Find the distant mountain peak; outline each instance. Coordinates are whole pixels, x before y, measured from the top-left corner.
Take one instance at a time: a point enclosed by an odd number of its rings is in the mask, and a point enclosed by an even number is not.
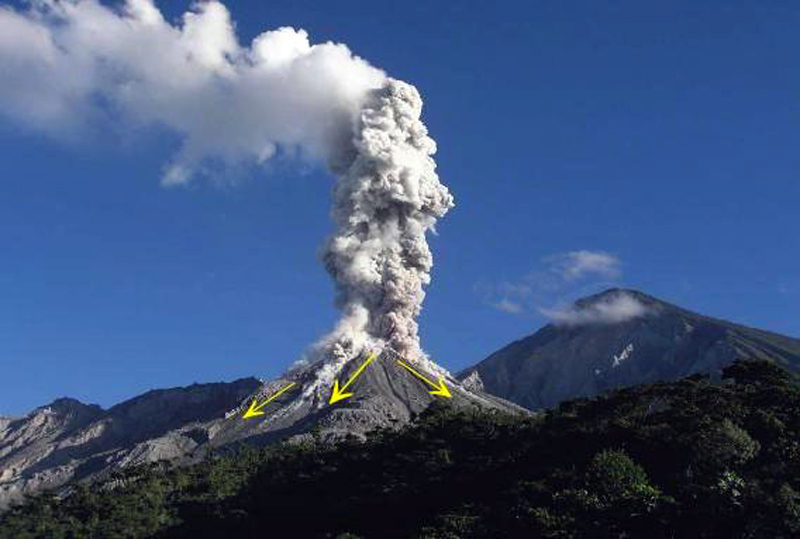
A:
[[[550,318],[554,325],[561,326],[602,325],[622,323],[647,316],[659,314],[668,305],[639,291],[616,288],[611,288],[600,293],[576,300],[571,306],[558,306],[548,309],[542,309],[543,313]]]
[[[768,359],[794,370],[800,370],[800,340],[701,315],[635,290],[620,288],[610,289],[578,300],[570,307],[548,312],[553,322],[533,334],[504,347],[473,367],[458,374],[462,380],[477,371],[488,392],[532,409],[552,406],[568,399],[594,395],[611,389],[656,381],[668,381],[700,372],[719,375],[724,367],[738,359]]]
[[[608,302],[621,297],[627,297],[635,300],[647,305],[655,305],[672,306],[664,301],[637,290],[617,287],[612,287],[598,293],[581,298],[575,301],[575,306],[588,306],[594,304]]]
[[[52,401],[48,406],[61,406],[70,407],[77,406],[75,407],[92,406],[77,399],[69,397],[61,397]]]
[[[102,413],[103,409],[99,406],[95,404],[87,404],[73,398],[67,397],[60,397],[51,402],[50,404],[37,408],[34,412],[46,411],[64,414],[89,412],[98,413]]]
[[[56,488],[67,482],[81,480],[94,475],[108,473],[116,467],[162,459],[187,458],[208,436],[208,421],[218,418],[261,386],[254,377],[227,383],[203,384],[150,392],[105,410],[97,405],[84,403],[74,398],[62,397],[19,418],[0,418],[0,512],[11,503],[27,494],[46,488]]]

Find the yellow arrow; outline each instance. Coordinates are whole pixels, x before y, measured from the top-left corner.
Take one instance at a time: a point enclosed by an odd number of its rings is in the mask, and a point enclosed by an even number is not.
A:
[[[261,409],[274,400],[279,396],[295,385],[295,382],[291,382],[291,383],[281,389],[260,405],[257,405],[257,399],[254,398],[249,408],[245,414],[244,414],[243,418],[246,419],[262,415],[265,413]]]
[[[378,357],[374,354],[370,354],[367,359],[341,388],[339,388],[338,379],[335,380],[333,390],[328,404],[334,404],[334,403],[347,398],[353,395],[353,393],[346,393],[347,389],[364,370],[369,364]]]
[[[396,360],[400,365],[408,370],[413,374],[434,388],[434,390],[428,393],[432,395],[438,395],[447,398],[451,398],[451,394],[442,377],[438,377],[438,384],[431,381],[424,376],[409,365],[400,360]]]

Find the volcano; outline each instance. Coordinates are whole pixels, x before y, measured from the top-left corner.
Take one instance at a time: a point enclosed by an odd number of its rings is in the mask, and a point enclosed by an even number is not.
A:
[[[476,365],[457,374],[460,379],[480,379],[488,392],[533,410],[552,406],[569,399],[593,396],[608,390],[656,381],[669,381],[696,373],[706,373],[718,378],[723,368],[738,359],[767,359],[796,371],[800,370],[800,340],[695,313],[638,291],[615,288],[577,301],[572,308],[534,334],[507,345]],[[608,316],[615,313],[611,306],[626,306],[621,317]]]
[[[257,447],[284,441],[291,443],[314,440],[327,443],[351,436],[364,438],[370,430],[401,427],[437,400],[447,406],[488,408],[516,414],[528,413],[523,408],[486,393],[470,379],[459,381],[433,362],[408,362],[389,349],[370,359],[367,355],[350,360],[336,375],[336,380],[343,385],[352,380],[346,391],[352,395],[331,404],[332,387],[319,387],[319,371],[328,367],[320,363],[291,371],[278,379],[263,383],[251,377],[230,383],[198,384],[189,387],[152,391],[108,409],[65,398],[39,408],[22,418],[0,418],[0,509],[36,491],[58,488],[76,481],[92,481],[109,477],[113,471],[132,465],[163,460],[184,464],[195,462],[214,452],[225,451],[246,444]],[[280,391],[279,396],[260,409],[261,415],[245,418],[252,405],[266,401]],[[436,392],[442,383],[446,387],[445,396]]]
[[[245,399],[227,414],[229,418],[211,425],[210,447],[222,447],[241,440],[263,444],[288,437],[307,438],[312,431],[326,442],[346,436],[362,437],[374,429],[395,427],[406,423],[437,400],[449,406],[490,408],[512,413],[527,413],[523,408],[489,394],[469,379],[460,381],[432,362],[422,364],[410,363],[388,348],[373,361],[367,356],[347,362],[337,377],[337,382],[341,384],[355,376],[353,384],[346,390],[354,396],[331,404],[332,387],[310,394],[304,392],[303,387],[315,387],[319,366],[308,367],[265,384],[254,394]],[[290,384],[295,385],[263,409],[265,415],[246,420],[242,419],[253,402],[263,402]],[[441,383],[447,388],[444,396],[436,393]],[[367,362],[361,373],[356,372]]]

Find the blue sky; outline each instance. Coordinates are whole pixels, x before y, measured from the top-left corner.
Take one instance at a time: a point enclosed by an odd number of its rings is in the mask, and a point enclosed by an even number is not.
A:
[[[797,234],[800,160],[800,5],[795,2],[438,2],[413,5],[383,2],[307,2],[294,0],[229,3],[243,44],[264,30],[289,25],[306,29],[314,42],[341,41],[373,65],[417,86],[425,99],[424,119],[438,145],[438,172],[457,200],[431,240],[436,266],[420,322],[424,348],[443,366],[457,371],[546,323],[538,309],[613,285],[632,287],[707,314],[800,337],[800,241]],[[25,125],[0,119],[0,362],[0,414],[15,415],[65,395],[106,406],[152,388],[279,374],[334,324],[333,286],[317,259],[317,249],[333,228],[328,216],[332,178],[320,168],[299,161],[237,171],[233,182],[198,181],[181,188],[161,188],[158,177],[180,143],[174,134],[155,128],[125,138],[90,135],[63,142]],[[581,251],[607,254],[607,262],[572,279],[563,277],[563,262]],[[188,1],[159,4],[171,21],[189,7]],[[558,281],[540,287],[542,275]]]

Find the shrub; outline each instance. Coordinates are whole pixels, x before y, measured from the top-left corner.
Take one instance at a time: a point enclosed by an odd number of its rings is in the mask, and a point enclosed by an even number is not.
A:
[[[728,379],[734,379],[735,383],[740,384],[767,384],[780,385],[785,384],[794,378],[791,372],[771,361],[763,360],[749,360],[745,361],[738,361],[724,368],[722,372],[723,378]]]
[[[698,460],[703,463],[712,467],[719,467],[738,466],[754,458],[760,449],[760,444],[750,436],[748,432],[726,418],[717,426],[702,434],[698,442]]]
[[[587,474],[587,483],[606,501],[611,502],[626,498],[635,498],[657,494],[657,490],[650,485],[645,471],[622,450],[604,450],[594,456],[589,466]]]
[[[736,503],[738,498],[740,497],[744,489],[745,485],[745,480],[735,472],[728,470],[722,473],[715,488],[718,492],[728,498],[733,502]]]

